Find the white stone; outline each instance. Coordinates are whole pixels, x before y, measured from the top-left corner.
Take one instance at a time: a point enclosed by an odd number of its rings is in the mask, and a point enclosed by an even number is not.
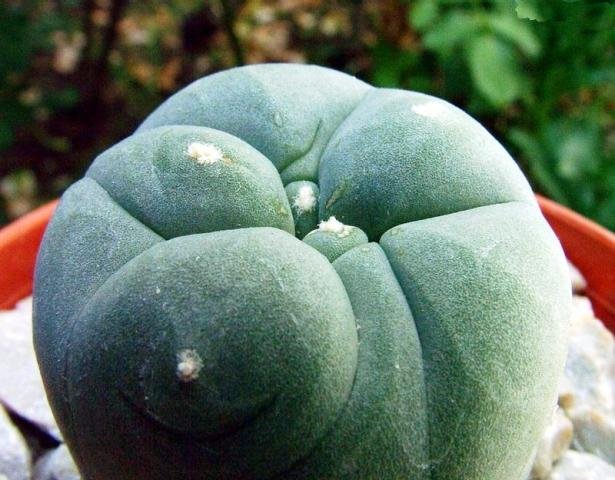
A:
[[[539,442],[531,471],[531,478],[539,480],[545,480],[551,472],[553,463],[557,461],[568,449],[572,440],[573,434],[573,429],[572,422],[567,418],[562,409],[558,408],[554,412],[553,416],[551,420]]]
[[[81,476],[66,445],[62,445],[57,448],[43,455],[36,464],[34,469],[33,480],[80,480]]]
[[[573,300],[573,314],[571,319],[568,355],[564,374],[559,391],[559,402],[568,415],[573,408],[590,405],[597,406],[607,412],[615,413],[615,341],[612,335],[602,322],[595,318],[588,298],[575,296]]]
[[[572,290],[576,293],[584,291],[587,286],[586,280],[581,273],[572,263],[568,262],[569,272],[571,280],[572,286]]]
[[[593,455],[569,450],[555,466],[551,475],[547,480],[615,480],[615,467]]]
[[[60,433],[48,404],[34,351],[32,339],[32,299],[28,298],[20,302],[13,311],[0,311],[0,350],[2,357],[0,364],[0,401],[8,408],[36,425],[59,440],[61,439]]]
[[[30,453],[23,437],[16,427],[12,423],[4,408],[0,405],[0,480],[30,480],[31,473],[30,458]]]
[[[611,333],[594,315],[588,299],[583,297],[574,297],[568,355],[564,374],[559,391],[559,403],[573,423],[574,431],[573,447],[577,450],[594,454],[607,462],[615,464],[615,339]]]
[[[575,434],[573,444],[575,449],[593,454],[614,465],[615,465],[615,416],[610,412],[606,412],[599,407],[591,406],[579,407],[571,409],[570,416],[574,425]]]

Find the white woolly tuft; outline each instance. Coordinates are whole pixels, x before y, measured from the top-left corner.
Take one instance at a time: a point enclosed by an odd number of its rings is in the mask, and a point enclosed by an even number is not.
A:
[[[223,159],[223,152],[216,146],[214,144],[208,143],[193,142],[188,146],[187,155],[195,160],[198,165],[211,165]]]
[[[313,189],[309,185],[305,185],[300,188],[294,200],[293,205],[297,210],[299,214],[312,211],[316,204],[316,198]]]
[[[352,226],[345,225],[341,222],[336,219],[335,216],[331,216],[328,220],[320,222],[318,226],[318,230],[324,232],[328,232],[336,234],[341,238],[348,236],[352,230]]]
[[[426,117],[430,117],[435,118],[440,116],[444,116],[449,112],[445,104],[441,102],[437,101],[430,101],[428,102],[412,106],[411,109],[413,112]]]
[[[190,382],[198,378],[201,369],[203,365],[201,358],[195,350],[191,349],[184,349],[177,354],[177,367],[176,372],[179,379],[183,382]]]

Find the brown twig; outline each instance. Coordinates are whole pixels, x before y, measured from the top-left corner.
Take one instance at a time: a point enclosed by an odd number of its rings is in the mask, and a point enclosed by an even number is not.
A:
[[[102,45],[97,61],[97,73],[101,74],[107,71],[108,61],[109,54],[116,40],[118,32],[117,26],[122,16],[125,9],[128,4],[128,0],[116,0],[112,2],[110,14],[110,20],[103,34],[101,45]]]
[[[86,49],[78,70],[78,76],[81,80],[81,103],[89,109],[93,108],[100,103],[100,94],[107,84],[108,70],[108,57],[117,37],[117,25],[129,0],[115,0],[111,2],[109,22],[100,33],[100,39],[98,39],[97,30],[92,19],[93,14],[97,7],[94,0],[84,0],[84,8],[83,29],[86,42]]]
[[[85,39],[85,53],[82,57],[81,62],[82,64],[89,61],[93,54],[94,37],[95,31],[93,20],[93,13],[96,6],[94,0],[85,0],[83,4],[83,31]]]
[[[223,24],[235,57],[235,61],[236,65],[245,65],[245,60],[242,47],[238,38],[234,30],[235,10],[228,0],[220,0],[222,10]]]

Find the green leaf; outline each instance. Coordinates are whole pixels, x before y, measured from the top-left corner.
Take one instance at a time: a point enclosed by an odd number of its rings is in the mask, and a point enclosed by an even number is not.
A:
[[[423,31],[435,21],[438,15],[438,5],[436,0],[418,0],[411,9],[409,18],[412,26],[419,31]]]
[[[615,195],[611,196],[603,199],[596,205],[593,215],[597,221],[601,223],[605,226],[615,232],[615,215],[612,213],[615,212]],[[612,180],[615,182],[615,179]]]
[[[46,103],[50,108],[56,109],[69,108],[77,104],[79,100],[79,92],[76,88],[72,87],[68,87],[57,91],[49,92],[46,99]]]
[[[540,5],[543,0],[517,0],[516,12],[519,18],[524,19],[541,22],[545,21],[547,19]]]
[[[537,57],[541,51],[541,46],[539,38],[535,34],[529,24],[509,15],[492,15],[488,17],[488,22],[493,31],[503,38],[513,43],[527,56],[533,58]]]
[[[521,96],[525,82],[520,73],[519,68],[510,46],[503,42],[493,35],[489,34],[484,34],[472,40],[467,48],[467,60],[474,85],[481,94],[492,106],[500,108],[509,104]]]
[[[426,48],[433,50],[441,54],[446,54],[451,53],[454,48],[461,44],[466,42],[482,31],[484,25],[480,18],[475,15],[471,15],[460,11],[453,11],[447,15],[428,32],[423,36],[423,43]]]
[[[520,129],[512,128],[507,136],[508,141],[519,149],[527,163],[530,177],[540,190],[552,199],[564,204],[570,204],[567,195],[561,186],[559,181],[551,170],[545,149],[534,135]]]
[[[29,67],[31,56],[33,53],[33,41],[27,16],[20,10],[0,3],[0,45],[2,45],[2,51],[0,65],[0,77],[6,75],[11,72],[20,72],[24,71]]]
[[[596,125],[582,124],[571,125],[568,123],[551,125],[548,134],[552,137],[550,143],[554,146],[557,163],[557,173],[563,178],[569,180],[585,180],[586,175],[598,172],[600,159],[601,138],[599,129]]]
[[[374,64],[371,82],[380,87],[397,87],[401,84],[405,74],[417,61],[417,57],[415,53],[409,51],[401,50],[389,44],[383,42],[376,45],[373,52]]]

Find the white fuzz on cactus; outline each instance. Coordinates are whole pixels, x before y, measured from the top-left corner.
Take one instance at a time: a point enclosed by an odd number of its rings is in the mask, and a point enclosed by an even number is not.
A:
[[[177,354],[177,360],[178,362],[176,372],[179,379],[183,382],[190,382],[198,378],[201,369],[203,365],[201,358],[195,350],[191,349],[184,349]]]
[[[411,107],[411,109],[413,112],[422,116],[434,118],[442,116],[446,116],[450,111],[448,107],[440,102],[436,101],[429,101],[429,102],[418,104]]]
[[[341,222],[336,219],[335,216],[331,216],[328,220],[320,222],[318,226],[318,230],[324,232],[328,232],[332,233],[337,234],[338,237],[343,238],[349,235],[353,227],[348,225],[345,225]]]
[[[193,142],[188,147],[187,152],[188,156],[192,158],[200,165],[211,165],[223,159],[223,152],[216,146],[210,143]]]
[[[303,185],[299,190],[294,200],[293,205],[295,207],[299,214],[312,211],[316,204],[316,198],[313,189],[308,185]]]

